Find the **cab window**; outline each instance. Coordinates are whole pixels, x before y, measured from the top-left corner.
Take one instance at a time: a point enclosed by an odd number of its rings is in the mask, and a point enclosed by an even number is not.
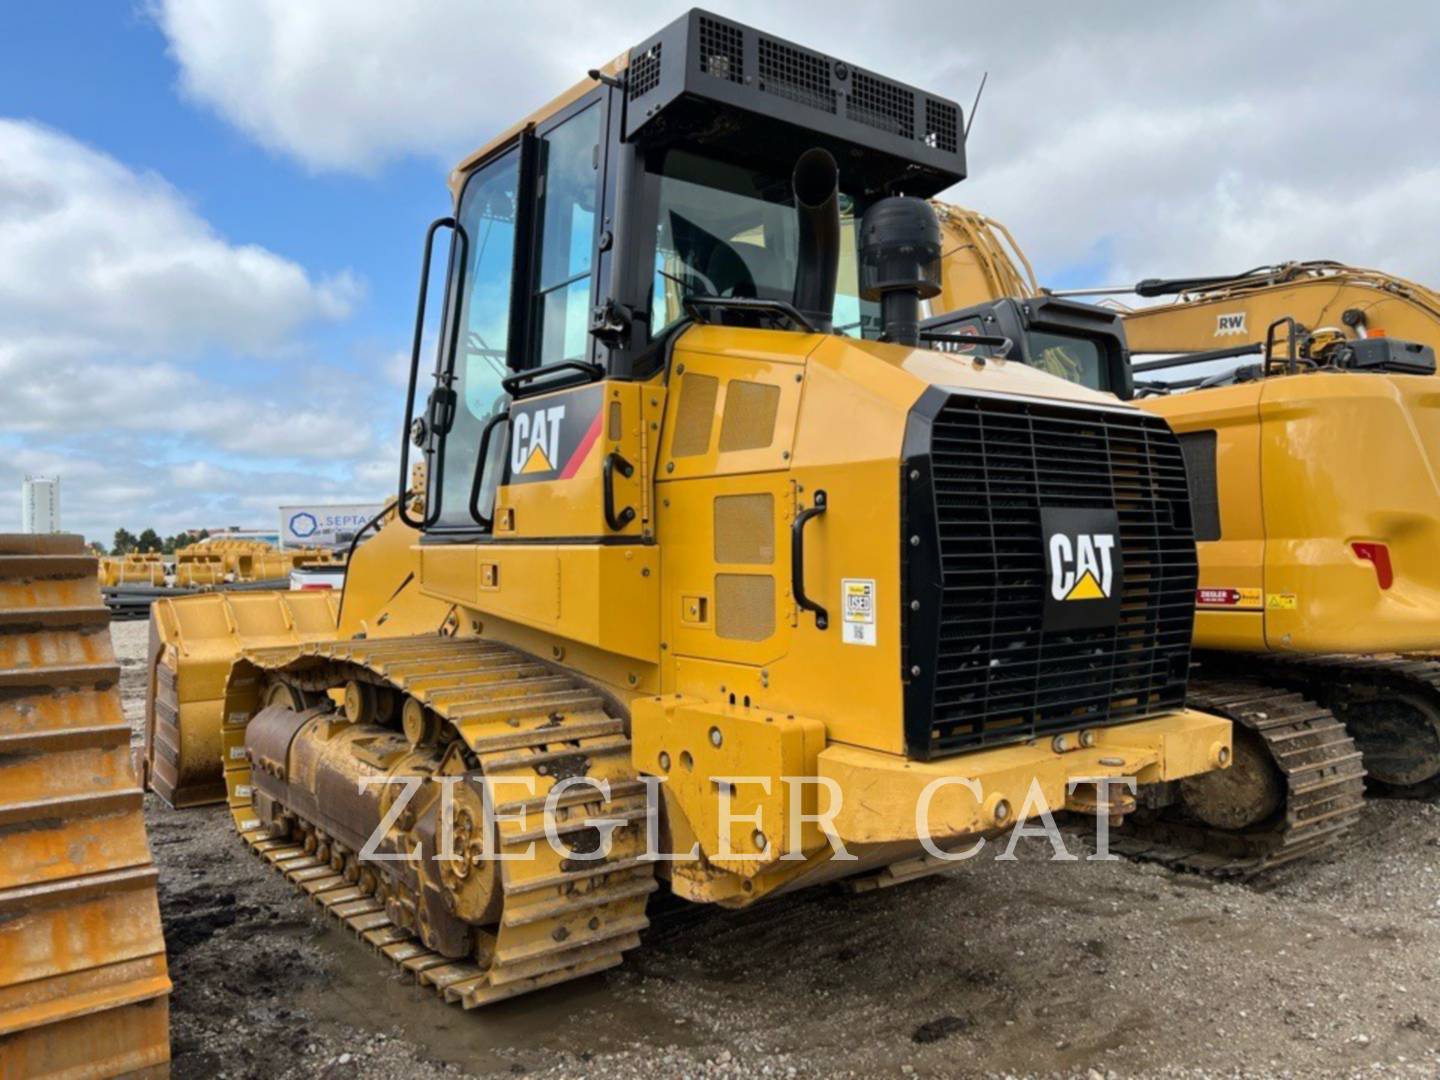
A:
[[[1109,391],[1106,368],[1105,355],[1097,343],[1088,339],[1035,331],[1028,334],[1030,365],[1048,373],[1089,388]]]
[[[512,150],[478,170],[465,184],[458,217],[467,239],[464,287],[460,297],[459,330],[455,361],[456,416],[444,443],[443,488],[440,494],[440,526],[472,526],[469,505],[475,459],[483,426],[493,415],[509,406],[500,380],[509,373],[507,364],[519,173],[518,150]],[[452,268],[452,278],[457,279],[458,265]],[[453,294],[448,303],[458,302]]]
[[[596,103],[557,126],[540,138],[538,219],[540,224],[539,261],[534,301],[535,363],[542,366],[566,360],[584,360],[589,352],[589,314],[600,182],[602,109]]]
[[[793,295],[798,259],[798,227],[789,177],[773,177],[749,168],[678,149],[667,151],[658,171],[658,212],[650,323],[652,336],[657,336],[685,315],[684,300],[688,297],[731,297],[790,301]],[[878,336],[878,305],[859,300],[855,243],[857,225],[853,199],[841,193],[841,248],[834,315],[835,330],[853,336]]]

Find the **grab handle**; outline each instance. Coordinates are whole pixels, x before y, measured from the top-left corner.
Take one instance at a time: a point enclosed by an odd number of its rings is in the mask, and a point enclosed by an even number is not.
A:
[[[808,598],[804,584],[804,527],[811,519],[824,514],[827,508],[827,498],[825,490],[816,490],[813,497],[813,505],[797,514],[791,528],[791,558],[792,592],[799,609],[814,612],[816,629],[824,630],[828,628],[828,612],[824,607]]]
[[[454,217],[442,217],[431,223],[426,232],[422,257],[422,268],[408,377],[404,421],[406,426],[401,449],[397,515],[406,525],[417,530],[427,529],[439,519],[444,462],[443,450],[448,430],[444,425],[437,432],[431,427],[436,419],[453,420],[454,394],[452,386],[456,344],[468,256],[468,237],[462,225]],[[427,465],[438,461],[438,469],[427,469],[427,481],[435,498],[425,497],[425,518],[417,519],[410,514],[408,504],[410,427],[414,410],[427,301],[434,236],[442,228],[450,229],[459,242],[457,275],[455,279],[453,312],[449,336],[448,360],[443,369],[437,364],[436,376],[438,396],[431,396],[425,424],[429,447],[426,452]],[[442,416],[448,408],[450,417]]]
[[[603,489],[603,507],[606,524],[613,531],[620,532],[636,517],[633,507],[627,506],[617,514],[614,508],[614,472],[619,471],[622,476],[628,479],[634,474],[634,467],[618,452],[612,452],[605,457],[602,469]]]

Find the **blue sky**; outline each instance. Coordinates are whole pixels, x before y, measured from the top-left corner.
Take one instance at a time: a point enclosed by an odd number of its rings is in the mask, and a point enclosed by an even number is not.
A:
[[[608,12],[577,0],[417,0],[403,5],[369,0],[92,0],[9,6],[0,47],[0,388],[0,527],[18,525],[19,480],[27,471],[62,475],[65,527],[105,539],[117,528],[272,524],[280,500],[378,500],[394,486],[402,358],[409,345],[421,232],[449,207],[446,172],[463,153],[681,12],[683,4],[639,1]],[[1414,238],[1436,234],[1440,151],[1432,120],[1440,23],[1431,4],[1386,4],[1388,21],[1410,30],[1366,41],[1363,70],[1386,72],[1384,81],[1339,77],[1344,64],[1277,64],[1297,43],[1350,39],[1354,18],[1347,4],[1217,3],[1198,9],[1120,2],[1092,7],[971,2],[960,19],[952,3],[917,0],[900,20],[884,7],[848,0],[815,5],[736,0],[719,8],[736,18],[968,102],[983,71],[991,76],[969,147],[971,177],[949,196],[1009,224],[1048,286],[1064,287],[1225,270],[1293,258],[1338,258],[1426,280],[1440,280],[1440,255]]]

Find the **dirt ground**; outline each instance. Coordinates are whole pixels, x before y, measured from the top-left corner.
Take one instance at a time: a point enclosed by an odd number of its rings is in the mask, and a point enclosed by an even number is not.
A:
[[[644,944],[618,970],[473,1014],[443,1005],[302,901],[235,839],[223,808],[173,813],[153,798],[147,809],[171,961],[175,1077],[673,1076],[1352,1076],[1440,1075],[1440,805],[1372,801],[1348,852],[1263,887],[1225,884],[1125,862],[1050,862],[1048,844],[1025,841],[1018,862],[970,861],[946,876],[856,897],[816,890],[738,914],[697,909],[655,915]],[[130,716],[140,723],[145,623],[114,626]]]

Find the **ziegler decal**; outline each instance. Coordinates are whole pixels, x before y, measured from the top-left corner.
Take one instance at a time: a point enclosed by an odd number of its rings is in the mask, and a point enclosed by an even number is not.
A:
[[[575,391],[552,394],[532,401],[513,404],[510,411],[509,438],[505,484],[510,485],[542,481],[569,479],[576,475],[599,436],[602,422],[602,387],[590,386]]]
[[[1239,312],[1218,314],[1215,337],[1242,335],[1246,334],[1246,312]]]
[[[1196,598],[1197,606],[1207,608],[1258,609],[1261,605],[1261,590],[1252,588],[1205,587],[1197,588]]]
[[[1119,617],[1123,576],[1118,538],[1118,517],[1114,510],[1043,508],[1041,512],[1048,582],[1045,598],[1044,626],[1048,630],[1083,629],[1116,625]]]

